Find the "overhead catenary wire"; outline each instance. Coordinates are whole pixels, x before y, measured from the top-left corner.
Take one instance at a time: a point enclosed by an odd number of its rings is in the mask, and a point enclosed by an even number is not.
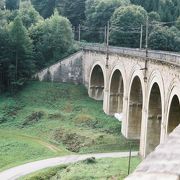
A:
[[[121,41],[121,45],[124,46],[122,45],[126,46],[128,41],[133,45],[133,41],[137,43],[137,42],[139,38],[139,47],[141,50],[144,46],[145,48],[146,37],[147,37],[145,34],[147,23],[146,24],[134,25],[124,25],[124,28],[123,26],[111,24],[111,27],[109,24],[109,35],[111,36],[113,32],[116,32],[123,35],[120,37]],[[86,39],[86,35],[91,35],[91,34],[95,36],[96,32],[97,33],[100,39],[99,39],[100,41],[105,43],[107,41],[106,36],[107,25],[103,26],[105,27],[99,26],[101,27],[90,26],[83,24],[82,26],[81,24],[81,29],[82,37],[85,37]],[[153,21],[155,22],[149,22],[148,24],[149,30],[148,34],[151,33],[151,29],[149,28],[160,26],[164,26],[168,24],[170,24],[174,25],[177,21],[165,22],[157,22]],[[78,37],[77,35],[79,31],[79,29],[78,27],[74,27],[74,31],[73,31],[75,35],[74,37]],[[82,33],[88,33],[86,34],[82,35],[84,34]],[[133,38],[136,37],[136,39]]]
[[[141,26],[143,27],[142,28],[147,26],[145,25],[141,24],[143,25],[140,25],[139,27],[137,26],[127,26],[127,25],[123,27],[121,26],[122,27],[115,25],[111,25],[110,27],[110,31],[112,30],[118,31],[120,30],[125,31],[129,30],[127,31],[132,31],[132,33],[135,29],[135,31],[139,31],[140,33],[141,29]],[[92,31],[96,31],[100,32],[98,31],[104,32],[104,27],[97,27],[89,26],[81,25],[81,30]],[[149,24],[149,28],[150,26],[163,25],[172,24],[177,22],[179,21],[175,21],[163,22],[154,21],[150,23]],[[76,30],[79,27],[75,27]]]
[[[110,33],[113,31],[114,31],[125,34],[141,34],[142,29],[147,26],[145,25],[141,24],[143,25],[138,26],[140,27],[134,26],[135,27],[131,26],[127,26],[123,27],[113,25],[109,27]],[[90,27],[85,25],[81,25],[81,31],[89,32],[89,33],[93,32],[102,33],[104,34],[104,30],[105,26],[103,27],[96,27],[90,26]],[[160,26],[166,25],[168,24],[172,24],[178,22],[178,21],[161,22],[154,21],[154,22],[149,23],[149,27]],[[79,27],[74,27],[74,33],[80,32],[79,31]]]
[[[116,26],[111,26],[111,28],[109,23],[109,34],[110,36],[113,32],[117,32],[121,34],[125,34],[122,36],[121,45],[122,46],[127,46],[127,43],[128,41],[132,43],[133,46],[133,40],[135,35],[137,37],[136,40],[136,44],[138,38],[140,43],[141,33],[141,27],[137,27],[127,26],[128,28],[128,30],[122,27]],[[90,34],[94,36],[96,35],[94,34],[98,34],[99,38],[100,38],[99,40],[102,44],[104,41],[105,45],[107,41],[107,26],[101,27],[95,27],[91,26],[89,27],[85,25],[81,25],[81,30],[80,30],[82,35],[82,39],[80,40],[85,40],[86,42],[86,35]],[[74,36],[79,42],[79,26],[73,28]],[[145,40],[142,40],[142,45],[144,41]],[[142,37],[144,37],[143,35]],[[124,41],[123,39],[124,37]],[[88,39],[88,36],[87,37]],[[107,51],[108,53],[108,50]],[[108,58],[108,55],[107,56]]]

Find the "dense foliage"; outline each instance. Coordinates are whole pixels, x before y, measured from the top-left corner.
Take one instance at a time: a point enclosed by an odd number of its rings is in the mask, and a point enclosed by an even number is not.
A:
[[[1,8],[0,11],[0,92],[8,90],[14,92],[20,88],[26,81],[32,77],[32,74],[50,64],[55,62],[65,56],[73,52],[74,45],[73,40],[73,34],[71,24],[68,19],[59,15],[57,11],[48,18],[44,20],[44,19],[34,8],[29,1],[22,1],[20,4],[19,1],[13,1],[13,4],[9,1],[0,1]],[[2,8],[6,5],[6,9]]]
[[[115,10],[116,9],[121,6],[125,6],[131,3],[130,2],[129,0],[87,0],[86,3],[86,10],[85,15],[86,13],[85,32],[86,38],[89,42],[89,40],[97,42],[102,42],[104,37],[104,27],[107,26],[107,22],[109,21]],[[87,28],[88,27],[90,28]]]
[[[109,32],[111,45],[131,47],[140,47],[140,37],[142,37],[142,48],[145,48],[145,39],[147,19],[148,16],[149,32],[148,36],[149,40],[149,48],[159,50],[180,51],[180,0],[0,0],[0,75],[0,86],[2,91],[8,89],[12,90],[16,89],[23,84],[34,72],[47,66],[66,56],[75,51],[75,46],[74,39],[80,39],[82,41],[102,43],[106,41],[107,33],[107,24],[110,24]],[[142,28],[142,36],[141,35]]]
[[[149,44],[152,49],[156,49],[157,50],[162,49],[168,51],[180,51],[180,31],[175,27],[167,28],[169,27],[162,27],[156,26],[150,34],[149,39]]]
[[[54,15],[49,18],[34,25],[30,28],[30,35],[33,40],[35,49],[35,55],[36,65],[38,69],[40,69],[45,66],[47,66],[66,56],[73,50],[73,35],[71,27],[69,20],[63,17],[58,15],[57,10]]]
[[[42,16],[45,18],[46,18],[50,17],[53,13],[54,12],[55,4],[56,0],[31,0],[31,1],[35,8],[41,15]]]
[[[73,26],[79,26],[77,25],[82,24],[85,19],[85,0],[60,0],[56,2],[56,4],[60,13],[64,16],[68,18],[71,22]]]
[[[1,0],[0,3],[0,9],[4,9],[5,7],[5,0]]]
[[[121,46],[137,47],[139,46],[140,33],[138,31],[141,25],[145,25],[147,16],[147,12],[142,7],[134,5],[129,5],[131,6],[124,6],[117,9],[114,13],[112,17],[111,24],[111,30],[110,39],[112,44]]]
[[[39,22],[43,20],[43,19],[40,15],[31,4],[32,3],[26,2],[25,3],[21,3],[21,7],[19,11],[19,14],[22,20],[24,26],[28,29],[30,26],[31,28],[31,25],[37,24]]]
[[[138,5],[139,5],[145,8],[148,12],[155,11],[159,13],[162,21],[167,21],[176,20],[177,18],[180,14],[180,1],[178,0],[131,0],[132,3]]]
[[[150,29],[151,34],[153,30],[155,34],[157,30],[155,22],[169,22],[161,25],[158,30],[162,28],[162,30],[167,32],[171,31],[171,27],[176,25],[179,27],[178,23],[176,24],[177,19],[180,15],[180,0],[75,0],[77,1],[71,0],[52,0],[54,1],[46,0],[47,1],[32,0],[35,7],[44,17],[49,17],[52,13],[55,7],[60,13],[65,16],[70,20],[74,27],[75,33],[75,38],[78,39],[78,27],[81,23],[81,39],[86,41],[97,42],[101,43],[105,41],[105,26],[107,26],[107,22],[110,21],[110,26],[116,26],[116,33],[112,29],[111,36],[111,43],[114,45],[118,45],[132,47],[139,47],[138,42],[140,42],[140,30],[141,22],[144,26],[143,31],[143,48],[145,43],[145,31],[146,19],[138,23],[134,27],[134,21],[131,25],[130,21],[126,22],[127,19],[133,19],[134,15],[130,9],[129,14],[125,13],[124,15],[125,19],[120,20],[124,22],[122,22],[117,26],[114,13],[118,14],[117,13],[117,9],[120,7],[127,6],[131,9],[133,9],[133,5],[141,6],[138,8],[144,8],[149,17]],[[158,45],[160,46],[154,48],[151,43],[151,49],[156,49],[167,50],[165,46]],[[130,23],[130,28],[127,29],[127,24]],[[180,50],[177,48],[172,50],[174,51]],[[47,11],[48,13],[43,14]],[[125,26],[122,24],[126,24]],[[176,46],[175,44],[172,46]]]
[[[9,89],[13,90],[17,88],[19,86],[23,85],[24,82],[26,78],[29,78],[34,68],[34,64],[32,54],[33,56],[33,49],[32,42],[28,34],[27,30],[23,25],[22,21],[19,16],[17,16],[12,23],[8,24],[5,28],[1,29],[0,30],[0,49],[1,47],[0,56],[1,78],[1,90],[8,88]]]
[[[20,0],[5,0],[5,5],[7,9],[12,10],[18,9],[20,4]]]

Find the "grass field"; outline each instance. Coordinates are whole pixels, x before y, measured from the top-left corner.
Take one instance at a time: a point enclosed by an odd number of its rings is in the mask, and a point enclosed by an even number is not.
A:
[[[121,126],[119,122],[112,117],[105,115],[102,109],[102,102],[98,102],[91,99],[87,96],[87,91],[83,86],[67,84],[41,82],[29,82],[27,86],[19,93],[13,97],[6,95],[0,97],[0,171],[19,164],[36,160],[75,153],[88,153],[101,152],[124,151],[128,150],[127,142],[120,133]],[[134,148],[138,148],[136,144]]]
[[[85,161],[74,164],[69,165],[65,165],[53,168],[49,168],[29,175],[22,178],[19,180],[59,180],[57,179],[66,180],[122,180],[127,176],[128,170],[128,159],[126,158],[118,158],[116,159],[110,158],[106,159],[102,159],[93,161],[94,162]],[[131,165],[131,173],[135,168],[138,164],[139,164],[140,160],[139,158],[132,158]]]

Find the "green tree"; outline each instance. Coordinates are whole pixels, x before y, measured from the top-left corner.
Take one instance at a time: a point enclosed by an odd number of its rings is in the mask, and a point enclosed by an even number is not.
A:
[[[169,28],[170,33],[174,34],[173,35],[173,40],[172,38],[173,44],[173,50],[171,51],[175,51],[180,52],[180,30],[174,26],[173,26]]]
[[[142,6],[149,12],[154,11],[158,11],[160,1],[159,3],[159,0],[144,0]]]
[[[2,27],[10,22],[12,16],[12,12],[9,10],[1,10],[0,8],[0,27]]]
[[[153,12],[148,13],[150,23],[151,22],[160,22],[161,20],[160,16],[157,12],[151,11]]]
[[[104,35],[104,28],[107,24],[108,21],[110,21],[110,19],[114,12],[118,7],[123,6],[129,5],[130,1],[128,0],[87,0],[86,3],[86,12],[85,10],[86,17],[86,21],[85,25],[89,28],[87,29],[85,29],[87,38],[87,40],[96,41],[98,42],[103,41]]]
[[[175,21],[180,14],[180,1],[178,0],[161,0],[160,3],[159,9],[159,13],[161,17],[161,20],[166,22]]]
[[[165,21],[172,21],[176,20],[179,15],[180,17],[180,1],[178,0],[131,0],[132,3],[138,5],[139,5],[145,8],[145,10],[149,12],[154,11],[159,13],[162,20]]]
[[[19,14],[22,20],[23,24],[26,28],[28,28],[33,24],[35,24],[44,19],[40,16],[40,15],[31,4],[30,2],[23,2],[20,7]]]
[[[154,11],[158,11],[159,7],[160,0],[131,0],[132,3],[136,5],[139,5],[145,8],[145,10],[149,12]]]
[[[85,1],[87,0],[75,0],[77,1],[71,0],[67,0],[69,1],[63,0],[58,0],[60,1],[56,1],[56,7],[60,7],[59,10],[61,14],[69,19],[73,26],[77,26],[82,23],[85,19]]]
[[[166,26],[167,27],[156,26],[150,34],[149,39],[149,47],[152,49],[158,50],[173,51],[178,51],[180,50],[179,48],[180,46],[178,45],[180,34],[179,30],[175,27],[172,27],[170,28]]]
[[[110,41],[112,45],[115,45],[129,47],[139,47],[140,31],[140,29],[141,25],[145,25],[147,17],[147,13],[142,6],[131,5],[129,6],[121,7],[116,10],[113,15],[111,21],[111,26]]]
[[[73,48],[73,35],[71,25],[68,19],[61,16],[56,12],[51,17],[45,20],[38,23],[38,24],[34,25],[30,28],[30,32],[31,36],[34,41],[36,62],[37,68],[40,69],[53,63],[64,57],[70,53]]]
[[[180,1],[178,0],[173,0],[174,5],[175,9],[174,16],[175,16],[174,19],[177,19],[180,15]]]
[[[174,43],[174,47],[175,47],[173,51],[175,51],[180,52],[180,31],[179,34],[175,36]]]
[[[5,7],[5,0],[0,0],[0,9],[4,9]]]
[[[53,13],[55,8],[56,0],[31,0],[31,1],[35,8],[40,14],[42,16],[45,18],[46,18],[50,17]]]
[[[2,92],[8,89],[10,82],[9,84],[9,80],[8,69],[11,64],[10,53],[9,54],[9,49],[11,49],[10,38],[9,39],[9,34],[7,30],[1,26],[0,31],[0,92]]]
[[[26,79],[30,78],[32,73],[34,69],[33,54],[33,48],[32,41],[30,38],[26,29],[23,25],[22,21],[19,16],[17,16],[14,21],[14,22],[10,24],[9,30],[12,47],[11,52],[11,65],[9,68],[9,75],[10,81],[13,86],[17,87],[25,82]]]
[[[20,4],[20,0],[6,0],[5,6],[6,4],[6,9],[13,10],[18,9]]]

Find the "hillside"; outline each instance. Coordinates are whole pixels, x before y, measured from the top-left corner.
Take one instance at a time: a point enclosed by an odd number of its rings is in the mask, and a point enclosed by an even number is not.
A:
[[[117,151],[123,151],[128,150],[128,145],[126,141],[122,136],[120,132],[121,125],[117,120],[104,114],[102,107],[102,102],[97,102],[89,98],[87,94],[87,90],[82,86],[67,84],[58,84],[43,82],[29,82],[25,88],[14,97],[6,95],[0,97],[0,155],[0,170],[6,169],[6,168],[34,160],[74,153],[108,152]]]

